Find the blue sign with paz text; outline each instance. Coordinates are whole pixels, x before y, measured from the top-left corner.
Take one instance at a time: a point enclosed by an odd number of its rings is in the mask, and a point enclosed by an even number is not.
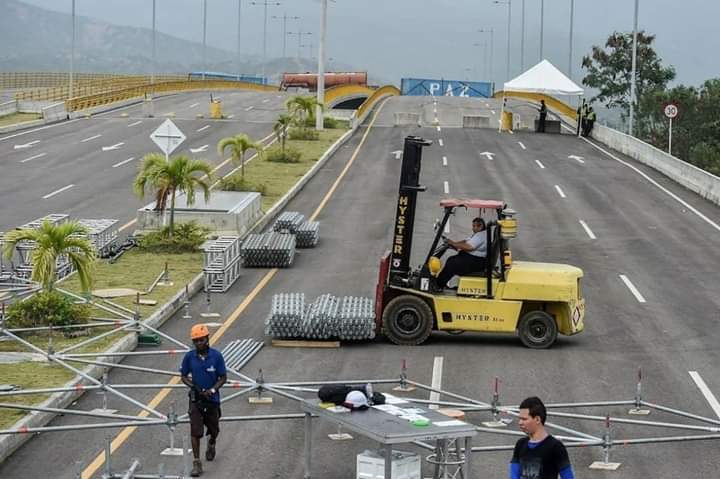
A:
[[[404,78],[401,81],[401,89],[402,95],[411,96],[449,96],[462,97],[485,98],[491,97],[493,93],[493,84],[489,82],[476,82],[452,80],[443,80]]]

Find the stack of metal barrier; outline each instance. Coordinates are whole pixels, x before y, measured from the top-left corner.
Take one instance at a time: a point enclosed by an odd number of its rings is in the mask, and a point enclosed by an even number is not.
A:
[[[339,303],[338,298],[329,294],[324,294],[319,297],[312,303],[308,307],[305,313],[303,324],[303,337],[309,339],[328,339],[337,337],[339,322],[339,314],[338,316]]]
[[[241,253],[239,236],[221,236],[215,240],[206,244],[203,248],[203,270],[205,277],[205,286],[207,291],[222,293],[226,292],[234,283],[240,275],[241,267]]]
[[[283,212],[274,223],[273,227],[273,231],[278,232],[288,232],[295,235],[297,230],[305,221],[305,216],[298,212]]]
[[[98,257],[106,257],[113,253],[118,237],[118,230],[117,226],[118,220],[114,219],[80,219],[78,223],[89,231],[84,235],[96,250]]]
[[[32,254],[36,247],[35,241],[21,241],[16,244],[16,249],[19,259],[18,263],[13,268],[14,272],[19,278],[29,279],[32,275],[33,264],[32,263]],[[17,227],[18,230],[33,229],[39,229],[45,221],[53,225],[61,224],[67,221],[70,216],[66,214],[51,214]],[[56,267],[57,275],[58,279],[66,276],[72,272],[72,266],[66,255],[61,255],[57,258]],[[0,238],[1,245],[4,238]]]
[[[276,337],[301,337],[303,329],[303,321],[305,309],[305,295],[302,293],[284,293],[274,295],[272,299],[270,314],[266,320],[265,334]]]
[[[356,340],[371,339],[375,337],[375,320],[374,303],[373,299],[360,297],[346,296],[341,299],[339,315],[339,325],[338,338],[342,340]]]
[[[319,240],[319,222],[315,221],[304,221],[296,230],[296,239],[298,248],[314,248],[317,244]]]
[[[296,240],[294,235],[274,232],[262,234],[252,234],[247,237],[242,245],[241,254],[244,267],[257,267],[286,268],[291,266],[293,262],[295,254]]]

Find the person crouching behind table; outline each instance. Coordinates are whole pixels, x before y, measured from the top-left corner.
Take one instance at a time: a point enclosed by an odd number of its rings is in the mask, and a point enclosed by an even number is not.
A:
[[[478,217],[473,219],[472,224],[473,235],[461,241],[446,240],[450,246],[459,252],[447,260],[442,270],[437,277],[437,284],[438,288],[443,289],[447,287],[447,283],[456,275],[464,275],[481,272],[485,270],[487,263],[487,235],[485,222],[482,218]]]
[[[202,473],[202,463],[200,459],[200,442],[205,433],[205,428],[209,437],[206,452],[206,461],[212,461],[216,456],[216,441],[219,434],[219,422],[221,415],[219,389],[225,384],[227,377],[226,367],[222,354],[209,346],[209,330],[205,324],[196,324],[191,329],[191,338],[196,350],[188,351],[183,358],[180,371],[182,382],[189,387],[189,411],[191,430],[191,440],[193,455],[193,465],[191,477],[199,477]]]

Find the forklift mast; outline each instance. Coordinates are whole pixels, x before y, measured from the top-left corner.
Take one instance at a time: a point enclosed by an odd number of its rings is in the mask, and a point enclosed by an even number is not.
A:
[[[405,139],[401,170],[399,191],[396,209],[396,217],[393,234],[393,244],[391,249],[390,268],[391,277],[395,276],[408,277],[410,270],[410,261],[417,197],[418,191],[425,191],[425,187],[419,184],[422,154],[422,148],[431,145],[431,141],[414,136],[409,136]]]

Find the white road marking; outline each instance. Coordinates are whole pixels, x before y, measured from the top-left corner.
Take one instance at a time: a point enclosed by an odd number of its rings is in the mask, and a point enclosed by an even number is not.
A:
[[[440,132],[441,132],[441,127],[439,126],[437,126],[437,131]]]
[[[101,137],[103,135],[99,134],[88,138],[81,140],[81,142],[88,142]]]
[[[444,192],[445,194],[449,194],[449,183],[448,181],[444,181],[443,185],[444,187]]]
[[[266,98],[266,99],[263,100],[262,103],[266,103],[270,101],[270,100]]]
[[[713,221],[705,215],[685,201],[658,183],[649,176],[636,167],[621,159],[590,141],[586,138],[580,137],[585,141],[598,150],[627,167],[633,170],[644,178],[650,183],[655,186],[689,210],[691,211],[704,221],[717,230],[720,231],[720,225]]]
[[[188,108],[192,109],[197,107],[198,105],[199,107],[199,103],[194,103]]]
[[[71,188],[75,185],[71,184],[69,185],[64,187],[46,195],[41,198],[43,199],[48,199],[54,196]]]
[[[396,160],[400,160],[403,154],[403,151],[401,150],[396,150],[390,153],[393,155],[394,155]]]
[[[196,132],[201,132],[206,130],[210,128],[211,125],[206,125],[202,127],[201,128],[196,130]]]
[[[2,141],[29,134],[39,131],[60,126],[65,125],[79,121],[79,119],[70,120],[65,122],[60,122],[33,129],[24,131],[10,135],[2,137],[0,137],[0,141]]]
[[[535,160],[538,165],[541,169],[545,169],[545,167],[541,161],[539,160]]]
[[[114,145],[105,147],[102,147],[102,151],[110,151],[119,149],[125,143],[121,142]]]
[[[444,144],[443,139],[439,139],[438,142],[440,147],[444,146]]]
[[[573,159],[583,164],[585,163],[584,158],[584,157],[576,155],[570,155],[569,154],[568,159]]]
[[[443,166],[447,166],[447,157],[445,156],[443,156],[442,159]]]
[[[281,95],[277,95],[276,98],[279,99],[283,98],[283,96]]]
[[[508,130],[511,135],[514,135],[514,131],[512,130]]]
[[[198,148],[190,148],[190,152],[193,153],[199,153],[207,151],[209,145],[206,144]]]
[[[231,114],[226,117],[229,119],[231,119],[235,117],[235,115],[233,114]]]
[[[633,295],[634,295],[638,302],[642,303],[646,303],[645,299],[635,286],[628,278],[626,275],[619,275],[620,278]]]
[[[698,372],[694,371],[689,371],[689,373],[692,378],[705,397],[711,407],[718,418],[720,418],[720,403],[718,400],[709,388]]]
[[[495,110],[491,110],[492,115],[496,115],[496,111]]]
[[[554,187],[558,193],[562,198],[566,198],[566,196],[562,189],[557,185],[554,186]]]
[[[255,106],[250,106],[244,110],[247,111],[245,112],[251,111],[254,107]]]
[[[124,160],[113,165],[112,164],[112,168],[117,168],[126,164],[130,162],[135,160],[134,156],[126,160]]]
[[[20,161],[20,163],[24,163],[43,157],[47,155],[47,153],[42,153],[30,157],[26,159]]]
[[[581,220],[579,220],[579,222],[586,232],[591,239],[597,239],[595,235],[591,229],[589,227],[585,221]]]
[[[129,127],[137,126],[138,125],[142,123],[142,121],[140,120],[137,121],[127,125]]]
[[[445,234],[449,234],[450,232],[450,222],[448,221],[445,226],[444,231]]]
[[[494,158],[495,154],[490,152],[485,151],[485,152],[480,153],[480,156],[484,156],[489,160],[494,160]]]
[[[490,107],[489,103],[485,103],[486,108],[489,108]]]
[[[29,148],[39,143],[41,141],[39,140],[34,140],[36,141],[29,142],[25,144],[15,145],[14,144],[14,149],[24,149]]]
[[[436,390],[442,390],[442,377],[443,363],[444,361],[442,356],[436,356],[434,358],[432,378],[431,383],[431,387]],[[439,401],[440,397],[438,392],[431,392],[429,398],[430,401]],[[430,405],[429,408],[432,409],[438,409],[439,405]]]
[[[518,143],[523,150],[526,150],[526,147],[522,142],[518,141]]]

